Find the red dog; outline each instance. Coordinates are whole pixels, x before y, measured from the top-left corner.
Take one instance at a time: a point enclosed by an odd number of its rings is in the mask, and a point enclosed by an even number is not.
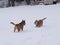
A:
[[[14,24],[16,23],[11,22],[11,24],[15,25],[14,29],[14,33],[15,32],[17,28],[18,32],[21,30],[23,31],[23,27],[25,24],[25,20],[22,20],[22,22],[18,24]]]
[[[36,26],[37,27],[41,27],[43,24],[43,22],[47,17],[44,18],[39,20],[37,20],[34,22]]]

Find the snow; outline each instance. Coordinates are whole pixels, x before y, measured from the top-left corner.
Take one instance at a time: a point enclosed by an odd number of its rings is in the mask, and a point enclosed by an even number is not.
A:
[[[59,22],[60,16],[60,4],[55,4],[57,5],[36,5],[32,6],[30,5],[20,6],[5,8],[0,8],[0,45],[60,45],[60,20]],[[23,20],[21,19],[26,20],[26,25],[24,27],[23,31],[19,32],[16,31],[15,33],[13,28],[15,27],[11,24],[9,23],[11,22],[18,23],[22,21]],[[34,22],[37,18],[38,20],[43,18],[46,17],[47,17],[46,21],[45,19],[44,22],[43,26],[38,28],[39,27],[35,27]]]

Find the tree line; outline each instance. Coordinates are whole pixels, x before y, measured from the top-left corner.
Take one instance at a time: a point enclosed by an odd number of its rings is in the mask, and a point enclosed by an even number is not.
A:
[[[26,1],[27,6],[28,5],[32,2],[30,2],[31,0],[8,0],[8,6],[15,6],[15,2],[21,3],[22,1]],[[36,0],[33,0],[34,1]]]

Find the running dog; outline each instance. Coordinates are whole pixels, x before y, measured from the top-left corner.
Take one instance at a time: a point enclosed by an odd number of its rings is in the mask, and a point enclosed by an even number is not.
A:
[[[9,22],[15,26],[14,29],[14,33],[16,30],[17,29],[19,33],[22,29],[23,32],[23,28],[26,23],[25,24],[25,20],[22,20],[22,22],[18,24],[16,24],[12,22]]]
[[[38,20],[37,20],[33,23],[37,26],[35,27],[41,27],[43,25],[43,21],[48,17],[45,17],[45,18]]]

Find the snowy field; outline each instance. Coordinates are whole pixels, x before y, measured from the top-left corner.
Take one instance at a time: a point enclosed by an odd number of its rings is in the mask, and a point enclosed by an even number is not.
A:
[[[60,45],[60,4],[55,4],[57,5],[48,5],[44,6],[46,5],[41,5],[29,6],[25,5],[27,6],[20,6],[5,8],[0,8],[0,45]],[[24,27],[23,31],[19,32],[16,31],[15,33],[13,28],[15,27],[11,24],[9,23],[11,22],[18,23],[22,21],[22,19],[26,21],[26,25]],[[46,21],[45,19],[44,22],[43,26],[38,28],[36,26],[35,28],[34,22],[37,18],[38,20],[43,18],[46,17],[47,17]]]

